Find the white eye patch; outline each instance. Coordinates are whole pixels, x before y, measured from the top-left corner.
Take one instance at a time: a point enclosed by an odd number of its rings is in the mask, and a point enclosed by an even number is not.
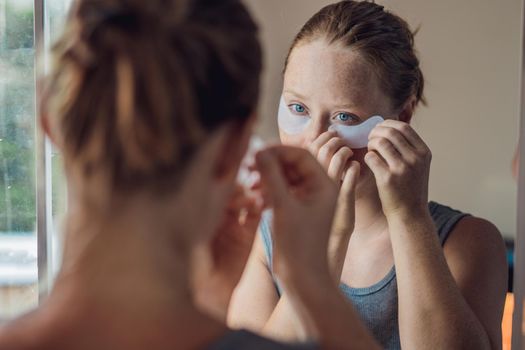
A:
[[[311,120],[308,116],[302,116],[293,114],[286,103],[283,97],[281,97],[279,108],[278,117],[278,125],[280,129],[289,135],[294,135],[299,134],[305,131],[309,125]]]
[[[349,147],[354,149],[365,148],[368,146],[368,138],[373,129],[380,123],[384,122],[384,119],[380,116],[373,116],[362,123],[358,125],[351,126],[339,124],[334,124],[330,126],[328,130],[331,131],[337,132],[338,136],[346,141]]]
[[[333,131],[337,133],[339,137],[345,140],[350,148],[357,149],[362,148],[366,148],[368,144],[368,136],[374,128],[385,120],[380,116],[373,116],[362,123],[358,125],[352,125],[334,124],[329,127],[327,131]],[[291,111],[283,97],[281,97],[278,116],[278,124],[280,129],[288,135],[295,135],[304,132],[310,124],[311,118],[307,116],[296,115]]]

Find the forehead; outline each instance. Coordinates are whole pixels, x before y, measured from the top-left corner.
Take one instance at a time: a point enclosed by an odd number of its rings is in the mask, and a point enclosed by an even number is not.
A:
[[[330,44],[323,40],[315,40],[315,41],[299,45],[292,51],[285,74],[284,81],[285,92],[290,90],[301,95],[306,99],[319,100],[338,105],[360,105],[367,104],[371,108],[383,110],[389,106],[388,99],[381,91],[378,80],[371,66],[355,51],[336,44]]]

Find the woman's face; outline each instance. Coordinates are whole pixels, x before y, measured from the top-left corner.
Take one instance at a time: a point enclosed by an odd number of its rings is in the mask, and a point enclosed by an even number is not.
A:
[[[291,145],[306,148],[333,124],[358,125],[373,116],[379,115],[386,119],[395,117],[392,112],[390,100],[382,93],[376,77],[369,66],[356,52],[336,44],[329,44],[322,40],[317,40],[307,43],[301,44],[292,51],[284,78],[283,99],[292,114],[303,116],[310,119],[307,127],[299,133],[291,135],[280,129],[280,137],[283,144]],[[363,159],[367,149],[354,149],[354,159],[364,164]]]

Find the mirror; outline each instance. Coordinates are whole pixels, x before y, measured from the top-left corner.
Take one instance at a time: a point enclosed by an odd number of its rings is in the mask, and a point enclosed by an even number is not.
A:
[[[412,124],[429,146],[433,154],[430,183],[430,199],[488,220],[496,225],[507,242],[510,268],[509,292],[511,288],[514,239],[516,235],[517,185],[511,174],[511,164],[518,138],[521,65],[522,2],[518,0],[499,2],[483,0],[452,1],[384,0],[376,1],[407,21],[412,29],[418,29],[415,41],[425,79],[425,96],[429,104],[417,108]],[[283,63],[292,40],[306,20],[322,7],[334,2],[323,0],[246,0],[261,25],[265,52],[266,66],[260,115],[259,134],[270,139],[278,138],[276,115],[282,88]],[[503,327],[505,349],[510,348],[512,297],[509,295]]]

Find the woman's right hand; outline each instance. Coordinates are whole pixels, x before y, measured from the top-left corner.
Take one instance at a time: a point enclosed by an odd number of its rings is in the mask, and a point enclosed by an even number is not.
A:
[[[261,188],[265,201],[273,210],[273,237],[275,245],[273,267],[276,274],[283,282],[300,274],[316,272],[323,274],[329,273],[327,254],[327,248],[337,200],[338,190],[336,185],[326,174],[323,168],[308,151],[298,148],[283,146],[275,146],[259,152],[256,157],[257,167],[261,175]]]
[[[335,216],[328,249],[330,267],[335,279],[338,281],[343,267],[349,240],[355,226],[355,191],[360,173],[360,164],[356,161],[351,161],[354,154],[343,139],[337,136],[337,132],[327,131],[314,140],[308,147],[309,150],[324,168],[330,177],[340,188]]]

